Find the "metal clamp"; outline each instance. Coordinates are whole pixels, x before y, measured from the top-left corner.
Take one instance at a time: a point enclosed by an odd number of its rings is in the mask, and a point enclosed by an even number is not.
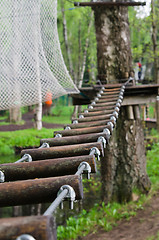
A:
[[[30,154],[24,154],[22,158],[16,161],[15,163],[24,162],[32,162],[32,158]]]
[[[111,120],[114,122],[114,126],[116,123],[116,117],[115,116],[111,116],[110,119]],[[111,123],[113,124],[112,121]],[[109,123],[109,125],[110,125],[110,124]]]
[[[76,175],[81,175],[83,173],[87,173],[87,179],[90,179],[91,167],[88,162],[81,162],[78,168],[78,172],[77,170]]]
[[[80,114],[82,115],[79,115],[79,119],[84,118],[84,115]]]
[[[96,156],[98,161],[100,161],[100,157],[98,156],[100,156],[100,152],[98,148],[96,147],[92,147],[94,148],[91,148],[89,155],[95,155]]]
[[[118,112],[116,111],[114,111],[113,114],[117,119],[118,117]]]
[[[106,133],[107,142],[109,143],[109,141],[111,134],[109,129],[107,128],[106,128],[102,131],[105,133]]]
[[[97,97],[100,98],[101,96],[100,92],[99,94],[98,92]]]
[[[100,93],[98,94],[103,94],[103,90],[102,90],[98,92]]]
[[[57,133],[55,136],[55,138],[61,138],[62,136],[62,134]]]
[[[108,122],[107,125],[110,126],[111,130],[112,133],[113,129],[114,126],[112,122]],[[109,119],[113,120],[111,118],[115,116],[113,116]],[[115,118],[115,120],[116,120],[116,119]]]
[[[116,102],[121,104],[122,102],[122,100],[121,99],[117,99],[119,100]]]
[[[30,235],[26,234],[24,234],[16,238],[16,240],[37,240],[35,238]]]
[[[70,126],[66,126],[64,130],[71,130],[71,127]]]
[[[88,113],[89,112],[86,108],[84,111],[84,113]]]
[[[125,89],[125,85],[124,84],[121,88],[121,89]],[[133,78],[132,79],[133,81]],[[130,80],[131,80],[131,79],[130,78]]]
[[[39,149],[44,148],[49,148],[50,147],[48,143],[44,142],[39,148]]]
[[[100,88],[103,90],[105,90],[105,87]]]
[[[99,98],[97,96],[94,100],[95,102],[99,100]]]
[[[89,105],[88,108],[89,109],[93,109],[93,106]]]
[[[125,91],[126,90],[122,88],[120,91],[120,93],[124,93]]]
[[[0,183],[6,182],[5,181],[5,175],[1,170],[0,172]]]
[[[73,203],[75,200],[76,195],[74,189],[69,185],[63,185],[60,189],[57,195],[62,194],[60,193],[66,189],[67,190],[68,190],[66,195],[65,196],[64,200],[67,200],[65,199],[69,200],[70,204],[69,207],[70,205],[70,209],[73,209]],[[63,199],[62,202],[60,204],[61,209],[63,209]]]
[[[115,107],[115,111],[119,113],[120,110],[119,107]]]
[[[73,120],[72,124],[73,123],[74,124],[78,124],[78,120]]]
[[[118,102],[117,101],[116,105],[119,109],[120,108],[121,104]]]
[[[102,142],[103,143],[103,147],[106,148],[106,139],[102,136],[98,137],[97,143],[98,142]]]
[[[94,100],[91,104],[91,105],[95,105],[96,103]]]

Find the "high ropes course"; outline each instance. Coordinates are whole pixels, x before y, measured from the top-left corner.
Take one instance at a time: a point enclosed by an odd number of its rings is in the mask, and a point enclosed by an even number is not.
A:
[[[14,163],[0,164],[0,207],[16,206],[28,204],[51,203],[50,207],[42,214],[44,215],[7,218],[0,218],[0,239],[7,240],[56,240],[57,236],[54,222],[53,213],[60,204],[63,208],[63,200],[68,200],[72,209],[74,200],[81,200],[83,197],[82,174],[87,174],[88,179],[91,173],[96,173],[96,159],[104,158],[104,149],[107,145],[115,127],[124,96],[126,85],[130,86],[132,78],[121,84],[98,86],[98,91],[95,98],[84,112],[80,113],[78,118],[72,120],[72,124],[66,125],[63,131],[55,132],[53,138],[45,139],[41,139],[40,148],[32,149],[22,150],[21,155],[21,159]],[[0,0],[0,17],[1,21],[0,32],[0,104],[0,109],[8,109],[14,107],[36,104],[45,100],[46,92],[51,91],[53,98],[70,93],[74,94],[79,92],[70,77],[64,63],[61,52],[58,38],[56,18],[57,0]]]

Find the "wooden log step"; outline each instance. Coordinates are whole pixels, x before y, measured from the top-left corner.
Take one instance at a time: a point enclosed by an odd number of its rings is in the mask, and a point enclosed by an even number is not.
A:
[[[104,97],[105,96],[119,95],[120,91],[120,90],[112,92],[111,91],[107,92],[104,92],[100,95]]]
[[[90,112],[99,111],[106,110],[110,111],[108,110],[112,111],[111,110],[113,111],[115,107],[115,105],[111,106],[106,106],[98,107],[94,105],[94,107],[92,109],[90,108],[84,110],[88,110]]]
[[[17,164],[14,163],[0,164],[0,168],[1,170],[5,175],[5,182],[12,181],[31,179],[38,178],[44,178],[60,176],[69,175],[75,174],[81,162],[88,162],[91,167],[91,172],[94,173],[96,172],[96,167],[95,156],[91,155],[87,155],[83,156],[79,156],[64,158],[51,159],[47,160],[30,162],[16,163]]]
[[[105,94],[101,94],[100,100],[101,99],[111,99],[113,97],[119,97],[119,93],[117,94],[107,94],[109,95]]]
[[[52,216],[29,216],[25,217],[21,217],[7,218],[0,219],[0,239],[3,240],[14,240],[18,237],[23,234],[28,234],[35,238],[37,240],[55,240],[57,239],[56,234],[56,230],[54,220]]]
[[[88,155],[92,147],[97,147],[100,151],[103,156],[103,147],[102,143],[98,142],[93,142],[95,143],[89,143],[73,145],[61,146],[46,148],[30,149],[22,150],[21,155],[22,157],[24,154],[28,154],[31,155],[33,161],[40,160],[58,158],[75,156]],[[78,131],[76,130],[68,130],[71,131]]]
[[[70,124],[65,127],[71,127],[71,129],[85,128],[89,127],[100,126],[107,125],[107,123],[111,121],[112,123],[112,120],[106,119],[108,120],[96,121],[84,122],[76,124]]]
[[[45,178],[30,180],[19,181],[13,182],[9,182],[1,183],[0,186],[0,207],[9,206],[13,206],[29,204],[35,204],[39,203],[52,202],[56,199],[57,195],[58,192],[61,186],[66,185],[70,185],[74,190],[76,194],[76,200],[79,200],[83,198],[83,190],[81,178],[79,175],[69,175],[67,176]]]
[[[79,123],[86,122],[96,121],[105,120],[109,120],[110,118],[113,114],[102,114],[104,115],[95,116],[87,117],[87,116],[83,118],[80,118],[76,119]]]
[[[73,129],[69,130],[55,131],[54,134],[55,137],[58,133],[63,135],[61,136],[70,136],[79,135],[93,133],[99,133],[103,132],[104,129],[107,128],[111,131],[111,129],[110,125],[107,125],[103,126],[91,127],[87,128]]]
[[[110,109],[101,111],[91,111],[91,112],[88,110],[90,112],[86,113],[80,113],[79,116],[82,115],[85,117],[91,116],[95,116],[107,114],[112,114],[114,110],[114,108]]]
[[[108,142],[108,137],[106,133],[101,132],[99,133],[85,134],[81,135],[73,136],[62,137],[54,138],[41,139],[40,142],[41,145],[46,142],[47,143],[48,143],[50,147],[57,146],[70,145],[83,143],[87,143],[96,142],[100,136],[104,137]]]
[[[117,101],[113,101],[111,102],[101,103],[97,103],[94,105],[93,106],[93,107],[97,107],[110,106],[115,106]]]
[[[97,100],[96,103],[106,103],[114,101],[117,101],[119,97],[112,97],[109,99],[110,98],[105,98]]]

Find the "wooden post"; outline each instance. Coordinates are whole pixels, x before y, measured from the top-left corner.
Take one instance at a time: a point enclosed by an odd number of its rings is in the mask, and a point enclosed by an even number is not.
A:
[[[15,163],[1,164],[0,166],[1,172],[2,170],[5,175],[5,182],[12,181],[29,179],[40,178],[45,178],[58,176],[71,175],[75,174],[81,162],[88,162],[91,167],[91,172],[94,173],[96,172],[96,167],[95,156],[91,155],[84,155],[86,156],[81,156],[64,158],[52,159],[40,161],[30,162],[19,163],[13,164]]]
[[[139,105],[134,105],[133,109],[134,111],[134,115],[135,119],[141,119],[140,114],[140,112]]]
[[[127,115],[129,120],[132,119],[134,119],[133,107],[130,105],[128,106],[127,107]]]
[[[66,185],[70,185],[74,190],[76,194],[76,200],[79,200],[83,198],[83,189],[81,179],[81,177],[77,175],[70,175],[66,176],[58,177],[45,178],[30,180],[19,181],[0,184],[0,207],[9,206],[13,206],[29,204],[43,203],[47,202],[51,202],[56,199],[57,195],[58,192],[61,186]]]
[[[14,240],[19,236],[23,234],[28,234],[32,236],[37,240],[55,240],[57,239],[56,235],[56,231],[53,217],[51,216],[31,216],[27,217],[23,217],[7,218],[0,219],[0,239],[3,240]]]
[[[96,143],[91,143],[72,145],[62,146],[46,148],[36,149],[32,149],[22,150],[21,155],[22,156],[25,154],[30,154],[33,160],[33,161],[45,159],[49,159],[63,157],[77,156],[84,155],[89,155],[91,148],[96,147],[98,148],[102,155],[103,153],[103,146],[101,142],[94,142]]]

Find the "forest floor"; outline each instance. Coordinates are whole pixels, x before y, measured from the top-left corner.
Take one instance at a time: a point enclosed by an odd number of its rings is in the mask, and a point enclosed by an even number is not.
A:
[[[130,218],[129,220],[125,219],[118,222],[118,225],[108,232],[103,231],[105,230],[100,230],[95,233],[90,234],[85,237],[80,239],[81,240],[159,240],[159,193],[158,191],[151,199],[149,203],[145,204],[142,210],[138,210],[136,216]]]
[[[26,122],[22,125],[13,124],[5,125],[0,125],[0,131],[13,131],[26,129],[33,128],[34,126],[34,114],[33,112],[29,112],[25,114],[23,114],[22,119]],[[56,124],[43,122],[42,125],[45,128],[60,128],[64,126],[63,124]]]

